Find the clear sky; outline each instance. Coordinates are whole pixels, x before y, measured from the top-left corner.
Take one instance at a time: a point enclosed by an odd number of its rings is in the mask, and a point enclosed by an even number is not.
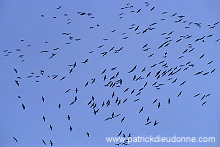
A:
[[[0,147],[34,147],[49,146],[51,140],[54,147],[114,147],[116,143],[106,143],[106,137],[117,137],[120,132],[127,137],[145,136],[184,137],[216,137],[216,143],[130,143],[129,147],[220,147],[220,129],[219,88],[220,46],[220,0],[214,0],[161,0],[152,0],[146,1],[138,0],[95,0],[91,1],[87,0],[31,0],[0,0],[0,29],[1,39],[0,58],[1,80],[0,84],[1,94],[0,102],[1,106],[0,117]],[[154,126],[155,120],[158,124]]]

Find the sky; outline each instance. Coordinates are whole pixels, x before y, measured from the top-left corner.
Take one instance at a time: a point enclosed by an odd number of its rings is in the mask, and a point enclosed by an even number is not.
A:
[[[30,147],[50,146],[50,140],[55,147],[70,147],[74,146],[87,147],[108,147],[117,146],[115,142],[107,143],[106,137],[130,136],[134,137],[141,136],[188,137],[216,137],[216,143],[130,143],[129,147],[143,147],[147,146],[156,147],[219,147],[220,129],[219,89],[220,79],[219,81],[220,25],[219,0],[181,0],[177,1],[151,0],[147,1],[123,0],[114,1],[104,0],[82,1],[60,0],[40,0],[36,1],[24,0],[0,0],[0,17],[1,23],[0,27],[1,41],[0,55],[1,81],[0,141],[0,147]],[[118,146],[124,146],[121,142]],[[154,126],[155,122],[159,123]]]

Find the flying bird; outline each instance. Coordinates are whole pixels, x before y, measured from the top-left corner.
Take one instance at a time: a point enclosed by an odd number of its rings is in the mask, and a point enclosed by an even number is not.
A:
[[[140,114],[143,110],[145,108],[143,107],[142,107],[139,111]]]
[[[206,101],[202,103],[202,106],[208,102]]]
[[[18,73],[17,69],[14,68],[15,73]]]
[[[17,138],[13,137],[13,139],[17,142],[18,142]]]
[[[159,109],[161,105],[159,101],[158,105],[158,109]]]
[[[68,114],[67,119],[70,120],[70,115],[69,116]]]
[[[154,122],[154,126],[158,125],[160,123],[156,121]]]
[[[88,59],[87,59],[84,61],[80,63],[87,63],[88,61]]]
[[[24,111],[26,108],[24,104],[22,102],[22,107]]]
[[[149,122],[150,118],[149,115],[146,121]]]
[[[20,86],[19,82],[16,80],[15,79],[15,83],[18,85],[16,86]]]
[[[90,133],[88,132],[86,133],[88,137],[90,137]]]
[[[50,139],[50,145],[53,146],[53,143]]]
[[[69,130],[72,131],[72,126],[71,127],[70,125]]]
[[[46,143],[43,139],[42,141],[45,146],[46,144]]]
[[[53,128],[51,124],[49,127],[52,132]]]
[[[43,118],[42,116],[44,123],[46,120],[45,116],[44,115]]]
[[[171,99],[169,97],[168,102],[169,105],[171,103]]]
[[[177,96],[178,98],[182,93],[182,92],[181,90]]]
[[[153,102],[153,104],[156,103],[157,99],[156,98]]]
[[[45,102],[45,100],[43,96],[42,97],[42,102]]]

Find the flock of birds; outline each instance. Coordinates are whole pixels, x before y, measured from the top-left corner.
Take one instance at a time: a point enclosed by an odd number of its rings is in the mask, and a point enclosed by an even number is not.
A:
[[[186,16],[166,11],[162,12],[148,2],[144,2],[142,8],[137,8],[129,2],[120,8],[120,13],[116,15],[118,23],[124,28],[118,29],[109,27],[109,31],[105,33],[105,36],[112,35],[112,38],[105,37],[99,40],[100,44],[95,48],[85,53],[85,59],[74,61],[64,66],[66,70],[62,71],[62,74],[48,74],[48,70],[42,69],[35,71],[31,71],[28,76],[23,75],[21,69],[14,67],[14,72],[16,75],[15,86],[22,87],[25,82],[22,81],[32,80],[32,84],[36,83],[40,83],[46,78],[57,81],[59,84],[76,76],[74,73],[81,68],[92,66],[98,63],[97,60],[105,64],[105,60],[113,60],[120,56],[122,65],[126,65],[130,69],[126,70],[121,65],[109,67],[107,62],[106,67],[102,69],[95,69],[97,73],[86,81],[79,81],[82,83],[77,83],[78,87],[69,87],[62,92],[65,94],[75,94],[74,98],[70,100],[68,105],[62,104],[62,102],[57,104],[57,109],[63,109],[71,107],[80,102],[83,98],[78,96],[79,93],[88,93],[90,96],[83,105],[87,106],[91,113],[97,116],[101,113],[106,114],[103,122],[109,122],[116,119],[122,124],[126,121],[127,115],[113,111],[114,106],[119,108],[123,105],[137,105],[139,108],[136,113],[138,115],[147,111],[144,103],[148,103],[159,110],[162,106],[170,105],[179,97],[184,97],[185,90],[184,86],[191,82],[183,78],[196,76],[202,78],[214,74],[216,70],[213,65],[214,61],[209,59],[206,54],[197,48],[198,44],[212,43],[218,45],[220,42],[220,37],[215,35],[215,28],[219,27],[219,22],[215,22],[207,25],[199,22],[187,21]],[[61,32],[62,37],[66,40],[62,47],[56,47],[52,49],[46,48],[36,53],[36,56],[41,56],[44,61],[53,63],[59,56],[63,56],[64,48],[72,47],[77,48],[77,44],[90,44],[90,40],[85,39],[76,33],[70,31],[68,32]],[[100,30],[104,27],[101,23],[97,23],[96,18],[92,12],[75,12],[75,19],[84,20],[91,22],[86,27],[87,31],[96,31]],[[146,99],[145,93],[149,91],[153,91],[160,92],[166,90],[166,87],[178,87],[178,92],[165,99],[158,97],[151,100]],[[63,16],[49,16],[46,14],[40,14],[42,21],[53,20],[55,23],[65,19],[65,24],[71,27],[73,20],[69,13],[64,13]],[[29,62],[23,49],[8,50],[3,51],[5,57],[9,58],[14,54],[18,55],[19,60],[25,67],[25,63]],[[207,97],[211,96],[211,93],[198,92],[191,95],[201,101],[201,106],[205,106],[208,101]],[[95,87],[95,89],[104,88],[107,96],[104,98],[91,94],[89,87]],[[161,123],[157,120],[148,115],[143,125],[155,127]],[[181,35],[172,28],[159,30],[166,23],[174,26],[183,31]],[[149,15],[154,17],[153,23],[150,18],[145,25],[142,24],[143,20],[134,20],[139,17],[142,18]],[[122,58],[129,58],[129,52],[137,54],[136,58],[131,58],[133,65],[126,62]],[[57,141],[41,139],[43,145],[55,146]],[[204,35],[190,34],[190,30],[196,30],[200,31],[204,29],[206,30]],[[120,136],[125,138],[131,136],[131,131],[127,134],[120,130],[116,136]],[[27,48],[33,47],[25,38],[19,41]],[[20,108],[26,111],[31,108],[23,101]],[[122,25],[130,17],[134,19],[130,25]],[[75,52],[81,52],[81,49],[74,49],[69,56],[74,56]],[[124,142],[117,143],[114,145],[129,145],[126,139]],[[57,14],[60,14],[63,6],[56,7]],[[42,122],[47,122],[47,115],[42,115]],[[19,136],[13,136],[14,142],[19,142]],[[46,103],[46,97],[42,95],[41,99],[42,103]],[[53,131],[54,127],[51,123],[48,127],[50,131]],[[85,131],[85,136],[91,137],[92,133]],[[85,72],[91,77],[90,70],[95,70],[91,68]],[[71,122],[72,119],[69,113],[66,119]],[[156,38],[160,38],[165,41],[159,43]],[[73,131],[74,127],[70,124],[69,131]],[[139,64],[138,59],[145,62],[144,64]],[[22,99],[22,95],[17,95],[18,99]],[[44,44],[50,44],[50,41],[45,41]],[[147,42],[140,42],[145,39]],[[111,113],[106,113],[111,109]],[[137,56],[142,55],[142,57]]]

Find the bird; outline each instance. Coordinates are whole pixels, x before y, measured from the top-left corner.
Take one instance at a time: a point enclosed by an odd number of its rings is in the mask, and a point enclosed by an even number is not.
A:
[[[150,118],[149,115],[146,121],[149,122]]]
[[[133,94],[135,90],[134,88],[131,92],[131,94]]]
[[[129,90],[129,88],[127,88],[123,91],[125,92]]]
[[[208,65],[212,63],[214,62],[212,61],[211,61],[206,64]]]
[[[196,73],[193,75],[198,75],[202,73],[204,71],[200,71]]]
[[[137,31],[139,28],[139,26],[137,26],[134,31]]]
[[[43,118],[42,116],[44,123],[46,120],[45,116],[44,115]]]
[[[210,93],[205,96],[207,97],[211,95],[212,94]]]
[[[24,111],[26,108],[26,107],[22,102],[22,107]]]
[[[78,93],[78,88],[75,88],[75,92]]]
[[[61,9],[63,7],[61,6],[60,6],[56,9]]]
[[[92,100],[90,100],[87,105],[90,105],[92,102]]]
[[[106,70],[105,68],[102,72],[103,75],[106,71]]]
[[[88,132],[86,133],[88,137],[90,137],[90,133]]]
[[[73,67],[74,68],[76,68],[77,64],[77,62],[74,62]]]
[[[203,58],[205,54],[202,54],[199,58],[199,59]]]
[[[205,103],[206,104],[207,101],[206,101],[202,103],[202,107]]]
[[[53,146],[53,143],[50,139],[50,145]]]
[[[43,96],[42,96],[41,100],[42,98],[42,102],[45,102],[45,100]]]
[[[15,79],[15,83],[18,85],[16,86],[20,86],[19,82],[16,80]]]
[[[178,98],[182,93],[182,92],[181,90],[177,96]]]
[[[153,102],[153,104],[156,103],[157,99],[156,98]]]
[[[130,73],[134,71],[136,69],[137,65],[136,65],[127,73]]]
[[[160,123],[156,121],[154,122],[154,126],[158,125]]]
[[[93,102],[95,99],[95,97],[93,95],[91,99],[92,99]]]
[[[133,80],[134,81],[136,79],[136,75],[134,75]]]
[[[89,82],[86,82],[85,87],[88,86]]]
[[[18,142],[17,138],[13,137],[13,139],[17,142]]]
[[[195,95],[193,96],[196,97],[200,95],[200,93],[199,93]]]
[[[70,73],[72,73],[73,69],[72,67],[69,72]]]
[[[149,10],[152,11],[156,8],[154,7],[153,7]]]
[[[69,116],[68,114],[67,119],[70,120],[70,115]]]
[[[69,130],[72,131],[72,126],[71,127],[70,125]]]
[[[208,72],[207,72],[202,75],[206,75],[210,73]]]
[[[45,146],[46,144],[46,143],[43,139],[42,141]]]
[[[139,111],[140,114],[143,110],[145,108],[143,107],[142,107]]]
[[[149,72],[146,77],[149,77],[151,73],[152,72]]]
[[[124,116],[121,120],[121,122],[123,122],[125,118]]]
[[[51,124],[49,127],[52,132],[53,128]]]
[[[112,99],[115,95],[115,92],[113,90],[111,98],[112,96]]]
[[[185,81],[184,81],[179,85],[181,86],[187,82]]]
[[[64,92],[67,93],[72,89],[69,89]]]
[[[210,72],[212,73],[217,69],[214,69]]]
[[[17,69],[14,68],[15,73],[18,73]]]
[[[203,100],[206,96],[207,95],[202,95],[204,96],[200,99]]]
[[[87,59],[84,61],[80,63],[87,63],[88,61],[88,59]]]
[[[174,83],[177,81],[177,77],[174,81],[171,82]]]
[[[65,76],[61,78],[60,81],[61,81],[66,78]]]
[[[69,104],[71,105],[75,103],[76,102],[74,101]]]
[[[100,109],[95,110],[94,108],[94,114],[96,115],[99,110]]]
[[[126,99],[128,98],[124,99],[123,103],[127,102],[128,99]]]
[[[137,13],[139,13],[141,10],[142,9],[138,9]]]
[[[171,103],[171,99],[169,97],[168,102],[169,105]]]
[[[161,105],[159,101],[158,105],[158,109],[159,109]]]
[[[134,102],[138,101],[139,100],[141,99],[139,98],[137,99],[135,99]]]

